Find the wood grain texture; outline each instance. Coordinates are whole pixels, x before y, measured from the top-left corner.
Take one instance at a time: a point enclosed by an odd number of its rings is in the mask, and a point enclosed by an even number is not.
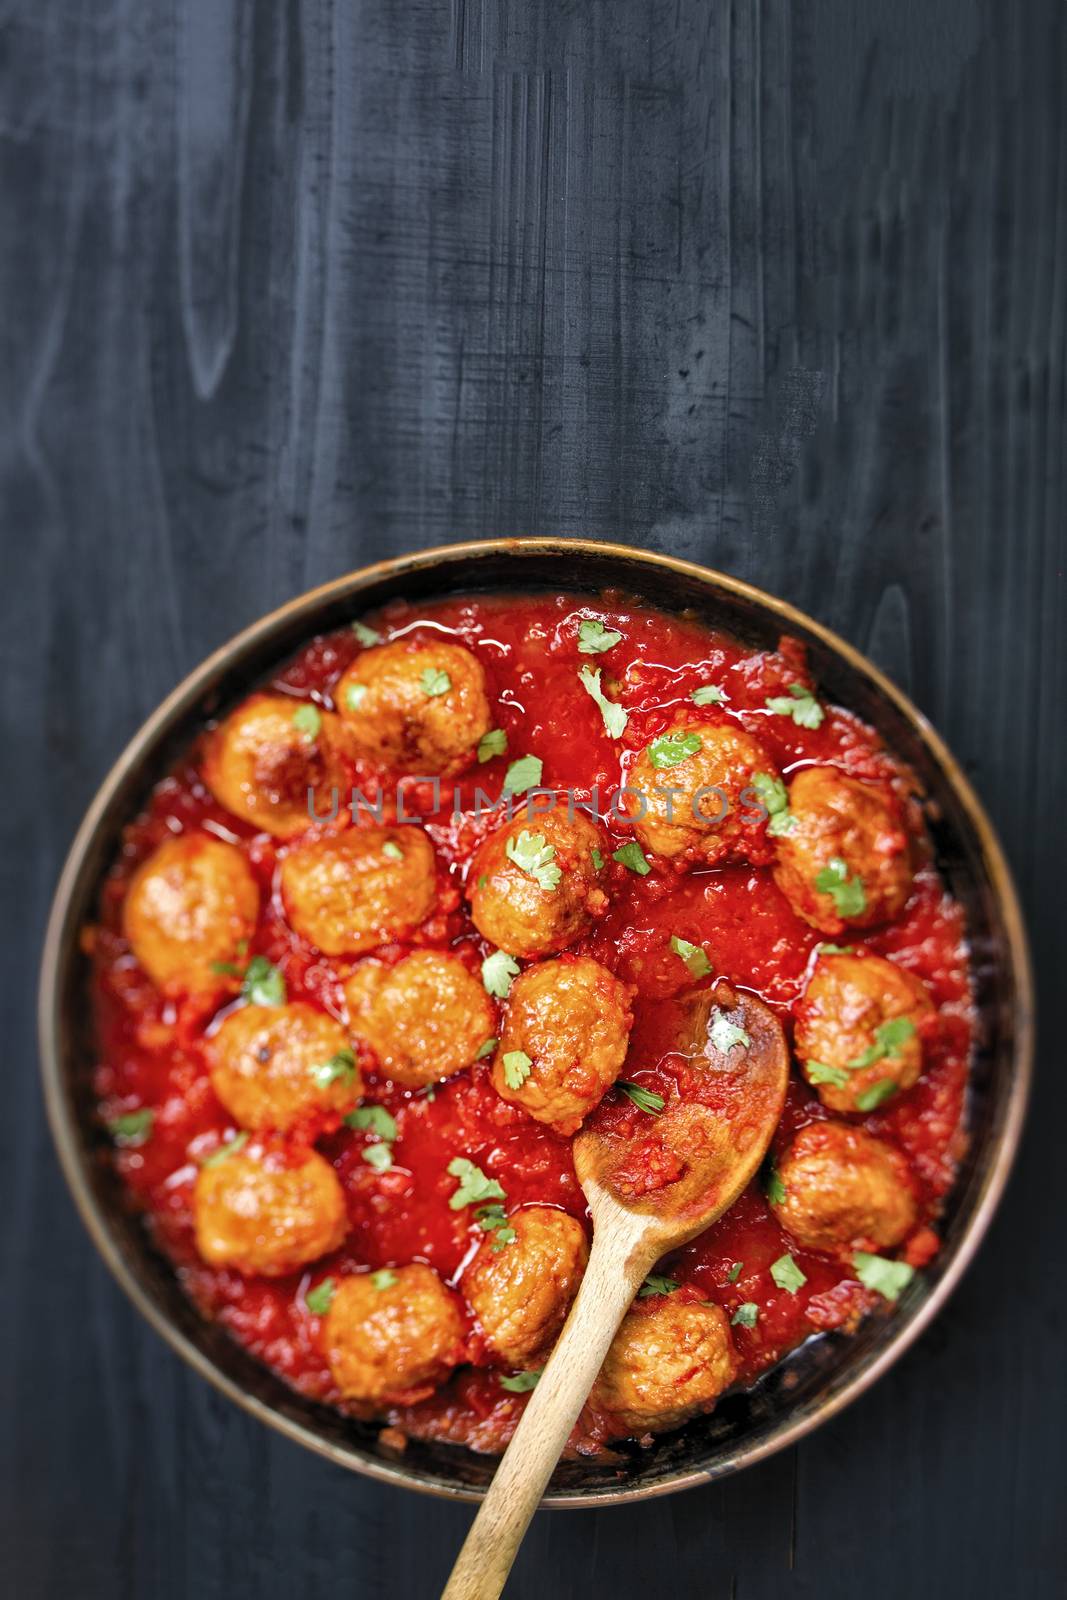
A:
[[[120,746],[181,674],[244,623],[306,586],[393,551],[483,534],[559,531],[612,537],[716,564],[797,602],[868,650],[916,699],[964,759],[1004,836],[1030,917],[1046,1010],[1037,1099],[1018,1173],[980,1259],[934,1330],[872,1394],[793,1453],[704,1491],[625,1509],[537,1518],[508,1594],[738,1596],[1049,1595],[1062,1589],[1063,1272],[1059,1271],[1057,989],[1064,966],[1064,590],[1067,214],[1067,10],[1048,0],[274,0],[4,0],[0,7],[0,500],[5,544],[0,684],[9,775],[2,816],[7,1107],[0,1125],[2,1283],[0,1576],[17,1597],[423,1596],[442,1584],[471,1513],[353,1479],[269,1436],[180,1368],[105,1279],[62,1189],[39,1107],[30,1003],[47,900],[78,817]]]

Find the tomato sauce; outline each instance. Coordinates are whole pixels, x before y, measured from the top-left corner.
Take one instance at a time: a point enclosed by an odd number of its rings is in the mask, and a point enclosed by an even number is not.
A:
[[[469,1210],[451,1211],[449,1161],[467,1156],[506,1189],[508,1206],[537,1201],[588,1219],[568,1140],[497,1097],[482,1063],[426,1091],[401,1090],[365,1066],[366,1100],[387,1106],[399,1126],[390,1170],[376,1171],[360,1157],[375,1135],[339,1124],[316,1139],[344,1185],[351,1229],[343,1248],[303,1272],[276,1280],[206,1267],[194,1249],[190,1197],[199,1162],[235,1131],[209,1080],[202,1039],[230,995],[175,1003],[163,998],[137,966],[121,933],[121,904],[134,868],[167,836],[196,826],[240,845],[262,889],[262,910],[248,956],[263,954],[283,969],[289,999],[307,999],[343,1019],[342,983],[358,963],[321,956],[287,926],[276,889],[276,870],[286,846],[223,811],[202,783],[195,746],[125,833],[123,850],[103,888],[98,923],[87,931],[99,1052],[95,1082],[103,1120],[152,1107],[151,1137],[115,1152],[124,1183],[197,1304],[261,1360],[310,1397],[339,1402],[319,1344],[321,1322],[304,1303],[309,1288],[348,1269],[426,1262],[453,1285],[483,1236]],[[904,793],[910,782],[870,728],[836,707],[815,731],[767,711],[765,701],[809,680],[802,647],[786,638],[776,652],[755,653],[692,622],[634,608],[606,594],[597,604],[573,597],[482,597],[415,608],[398,601],[368,619],[386,638],[447,636],[470,647],[486,669],[495,724],[508,734],[508,751],[452,783],[400,781],[405,813],[422,817],[440,861],[439,904],[412,943],[466,951],[473,965],[490,951],[467,917],[461,890],[471,855],[501,814],[475,815],[476,791],[497,799],[508,763],[522,754],[542,758],[544,786],[596,804],[616,848],[634,837],[629,824],[609,809],[639,750],[667,728],[698,686],[715,683],[727,699],[700,712],[711,721],[735,719],[765,744],[787,777],[802,765],[832,762],[854,777],[890,780]],[[704,948],[718,978],[759,995],[780,1016],[788,1035],[822,936],[793,914],[766,866],[735,865],[680,873],[662,864],[644,877],[611,860],[602,878],[612,899],[608,912],[578,946],[638,990],[625,1079],[653,1090],[666,1086],[670,1001],[694,984],[669,942],[674,935]],[[861,1120],[906,1154],[922,1198],[922,1220],[902,1254],[919,1268],[937,1251],[937,1217],[963,1151],[965,1089],[973,1023],[962,915],[929,862],[919,870],[905,914],[893,926],[847,937],[849,944],[886,955],[923,980],[937,1009],[917,1086]],[[840,1260],[798,1247],[777,1224],[757,1179],[721,1220],[659,1265],[683,1295],[716,1302],[731,1316],[746,1301],[760,1308],[755,1327],[733,1326],[743,1385],[803,1340],[885,1305]],[[431,1398],[388,1414],[402,1432],[500,1451],[526,1400],[503,1389],[471,1319],[464,1365]],[[332,709],[331,691],[361,646],[348,630],[315,639],[273,679],[273,689]],[[611,739],[576,670],[596,667],[630,717],[622,740]],[[828,1113],[795,1070],[774,1147],[780,1151],[799,1127]],[[588,617],[622,631],[622,641],[596,656],[575,655],[576,626]],[[808,1280],[796,1294],[775,1286],[768,1267],[789,1251]],[[609,1425],[586,1411],[571,1443],[584,1452],[601,1447]],[[376,775],[353,764],[352,781],[373,798]],[[911,802],[912,827],[921,833],[921,814]]]

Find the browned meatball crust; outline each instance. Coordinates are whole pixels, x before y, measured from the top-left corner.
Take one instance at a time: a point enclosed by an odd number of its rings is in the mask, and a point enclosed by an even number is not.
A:
[[[494,1013],[481,981],[473,977],[458,957],[431,950],[414,951],[391,968],[378,961],[363,962],[344,987],[352,1035],[373,1050],[384,1074],[395,1082],[415,1088],[450,1076],[473,1062],[493,1033]]]
[[[361,759],[398,774],[453,776],[472,763],[479,741],[492,725],[483,667],[466,647],[441,641],[418,643],[404,640],[363,651],[341,677],[334,696],[355,754]]]
[[[823,1121],[802,1128],[778,1163],[778,1172],[786,1197],[773,1205],[780,1223],[802,1247],[834,1253],[887,1249],[899,1244],[914,1227],[917,1217],[917,1204],[908,1162],[894,1147],[857,1127],[834,1121]]]
[[[935,1012],[922,982],[889,960],[874,956],[836,954],[820,956],[796,1015],[795,1046],[804,1074],[828,1108],[840,1112],[866,1112],[915,1084],[922,1069],[922,1026]]]
[[[344,1398],[376,1405],[413,1403],[431,1393],[462,1357],[463,1326],[455,1296],[428,1265],[416,1263],[382,1272],[344,1276],[339,1283],[324,1321],[323,1346],[334,1381]]]
[[[473,922],[485,938],[512,956],[531,958],[550,954],[566,948],[589,930],[595,918],[607,909],[608,897],[598,884],[599,870],[594,862],[604,859],[608,846],[600,828],[580,811],[569,817],[564,807],[532,817],[525,808],[481,844],[472,861],[466,882]],[[529,863],[540,862],[532,871]]]
[[[789,785],[789,808],[793,827],[777,838],[776,882],[799,917],[826,934],[838,935],[848,927],[868,927],[893,920],[903,911],[911,891],[913,875],[910,842],[900,809],[888,786],[863,783],[830,766],[801,769]]]
[[[286,695],[255,694],[233,711],[206,741],[202,766],[203,778],[218,801],[235,815],[281,839],[291,838],[310,828],[315,817],[328,817],[336,804],[345,804],[346,776],[340,720],[335,715]]]
[[[761,864],[772,860],[773,850],[767,839],[765,820],[754,806],[752,784],[757,774],[774,781],[779,777],[776,763],[759,741],[735,725],[679,722],[641,751],[627,779],[627,812],[633,819],[634,832],[645,849],[657,855],[710,865],[727,860],[748,860]],[[658,766],[672,745],[685,750],[695,745],[690,754],[668,766]]]
[[[244,855],[235,846],[201,833],[189,833],[166,839],[134,872],[123,906],[123,930],[137,960],[157,986],[169,994],[211,991],[220,988],[219,966],[233,964],[255,928],[259,907],[259,891]]]
[[[232,1267],[244,1273],[279,1277],[294,1271],[341,1245],[348,1227],[343,1189],[332,1167],[313,1151],[299,1165],[283,1166],[253,1154],[235,1152],[201,1168],[194,1185],[193,1206],[196,1246],[203,1260],[214,1267]]]
[[[320,950],[329,955],[360,954],[386,943],[408,937],[430,912],[435,902],[435,860],[432,846],[423,829],[413,825],[355,827],[299,842],[291,848],[281,867],[281,892],[292,927]]]
[[[590,1395],[590,1404],[595,1410],[607,1413],[618,1431],[636,1435],[674,1428],[696,1414],[710,1411],[719,1395],[733,1382],[739,1368],[726,1316],[719,1306],[667,1296],[658,1300],[638,1301],[626,1316],[612,1344]]]
[[[571,1215],[547,1206],[531,1205],[509,1215],[508,1224],[517,1237],[502,1245],[492,1236],[487,1236],[464,1275],[461,1287],[481,1326],[491,1350],[500,1361],[513,1368],[534,1368],[544,1363],[561,1330],[587,1264],[588,1248],[584,1227]]]
[[[590,957],[565,957],[528,967],[513,983],[504,1025],[492,1066],[492,1083],[502,1098],[523,1107],[530,1115],[565,1135],[573,1133],[615,1080],[625,1060],[633,1017],[631,1004],[635,991]]]
[[[343,1115],[358,1104],[363,1087],[345,1029],[334,1018],[306,1003],[296,1002],[281,1006],[246,1005],[230,1013],[206,1046],[215,1094],[244,1128],[286,1130],[315,1116]]]

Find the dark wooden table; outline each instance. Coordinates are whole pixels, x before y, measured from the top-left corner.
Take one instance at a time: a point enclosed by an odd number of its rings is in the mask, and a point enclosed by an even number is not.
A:
[[[1023,1158],[985,1249],[939,1324],[872,1394],[796,1450],[721,1485],[625,1510],[542,1515],[529,1536],[510,1594],[583,1596],[1052,1596],[1067,1582],[1064,1516],[1063,1060],[1055,1038],[1064,971],[1065,337],[1067,330],[1067,10],[1055,0],[525,0],[10,0],[0,8],[1,524],[8,556],[0,639],[6,731],[4,1021],[1,1577],[7,1595],[90,1599],[434,1596],[471,1513],[348,1476],[262,1430],[190,1375],[137,1318],[96,1260],[61,1183],[39,1105],[31,1002],[43,917],[64,849],[95,786],[131,732],[187,669],[246,622],[299,590],[388,553],[477,535],[555,531],[606,537],[701,559],[794,600],[862,646],[916,698],[965,761],[1003,834],[1027,906],[1044,997],[1044,1055]]]

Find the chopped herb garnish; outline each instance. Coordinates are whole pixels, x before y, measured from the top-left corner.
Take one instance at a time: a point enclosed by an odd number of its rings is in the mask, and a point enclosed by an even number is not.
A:
[[[758,1319],[759,1311],[758,1305],[754,1302],[745,1302],[738,1307],[731,1319],[731,1325],[749,1328],[755,1327]]]
[[[323,1090],[327,1089],[334,1083],[350,1083],[355,1079],[356,1067],[354,1053],[349,1049],[343,1048],[326,1061],[311,1068],[311,1074],[316,1087]]]
[[[474,1060],[482,1060],[492,1055],[498,1044],[498,1039],[494,1036],[486,1039],[481,1046],[475,1056]]]
[[[382,846],[382,853],[388,859],[396,861],[403,859],[403,852],[400,846],[394,840],[387,840]]]
[[[358,710],[368,691],[368,686],[360,683],[352,683],[346,687],[344,695],[345,703],[348,709],[354,711]]]
[[[685,964],[692,977],[698,979],[705,977],[712,971],[712,964],[705,951],[700,947],[678,936],[672,936],[670,940],[670,948]]]
[[[206,1168],[213,1168],[244,1148],[248,1141],[250,1134],[246,1131],[241,1131],[215,1151],[201,1164]]]
[[[585,666],[580,669],[579,678],[584,688],[600,709],[605,731],[612,738],[620,738],[624,732],[628,721],[628,714],[622,706],[607,699],[601,690],[601,669],[595,669]]]
[[[829,894],[839,915],[843,918],[861,916],[867,908],[867,898],[861,877],[857,875],[850,878],[846,862],[840,856],[830,858],[827,866],[818,873],[814,880],[814,887],[820,892]]]
[[[448,692],[452,687],[450,675],[444,670],[428,667],[421,672],[420,685],[424,693],[429,697],[439,697]]]
[[[795,1295],[807,1281],[806,1276],[795,1262],[791,1254],[787,1253],[771,1264],[770,1273],[776,1286]]]
[[[532,1069],[532,1060],[525,1052],[518,1050],[507,1052],[503,1055],[502,1061],[505,1085],[512,1090],[519,1090],[529,1076]]]
[[[241,990],[242,998],[250,1004],[272,1007],[278,1007],[285,1004],[287,996],[285,980],[279,968],[273,965],[265,956],[260,955],[253,958],[246,969]]]
[[[740,1276],[743,1266],[743,1262],[734,1262],[727,1273],[727,1282],[731,1284],[736,1283]]]
[[[107,1125],[110,1133],[119,1145],[135,1147],[144,1144],[151,1134],[154,1121],[154,1111],[150,1108],[143,1108],[136,1111],[119,1115],[109,1121]]]
[[[864,1286],[880,1294],[888,1300],[895,1301],[914,1277],[915,1269],[906,1262],[887,1259],[878,1255],[860,1251],[854,1254],[852,1260],[857,1277]]]
[[[524,828],[519,834],[508,839],[505,848],[506,856],[515,863],[523,873],[535,880],[540,888],[547,892],[556,891],[562,876],[561,868],[555,864],[555,850],[542,833],[532,833]]]
[[[690,698],[693,704],[702,706],[725,703],[727,697],[724,690],[716,685],[709,684],[700,686],[691,693]]]
[[[590,655],[603,652],[611,648],[621,640],[623,636],[619,631],[606,628],[604,623],[598,619],[585,619],[580,622],[578,633],[579,640],[578,647],[579,653]]]
[[[375,1290],[381,1292],[395,1285],[398,1281],[396,1273],[386,1267],[375,1271],[370,1274],[370,1280]]]
[[[244,969],[234,963],[222,961],[212,961],[209,968],[213,974],[220,976],[243,977]]]
[[[653,1296],[668,1295],[676,1291],[679,1287],[679,1281],[664,1275],[649,1274],[642,1284],[638,1292],[638,1298],[645,1298]]]
[[[594,847],[590,853],[594,870],[598,872],[602,870],[604,865],[604,859],[602,854],[598,848]]]
[[[740,1046],[747,1049],[751,1044],[751,1038],[745,1030],[730,1021],[720,1007],[716,1006],[712,1012],[708,1035],[709,1040],[714,1049],[726,1055],[735,1047]]]
[[[305,1295],[305,1304],[308,1310],[315,1316],[325,1316],[329,1310],[336,1290],[336,1280],[332,1277],[326,1277],[315,1288],[308,1291]]]
[[[686,733],[677,731],[655,739],[647,748],[646,752],[653,768],[660,770],[673,768],[699,752],[704,745],[700,737],[696,732]]]
[[[632,1082],[619,1080],[617,1086],[638,1108],[650,1114],[657,1115],[662,1112],[665,1102],[661,1095]]]
[[[480,890],[485,888],[488,882],[488,875],[482,872],[477,879],[476,887]]]
[[[829,955],[850,955],[855,954],[855,947],[838,945],[833,943],[823,942],[816,946],[816,953],[818,956]]]
[[[468,1158],[456,1157],[448,1165],[447,1172],[459,1180],[458,1187],[450,1198],[449,1205],[452,1210],[459,1210],[466,1206],[497,1200],[506,1201],[506,1193],[497,1181],[488,1177]]]
[[[502,1205],[498,1204],[488,1204],[479,1207],[476,1211],[475,1216],[479,1226],[485,1233],[494,1233],[495,1237],[491,1247],[496,1254],[517,1237],[515,1229],[511,1226]]]
[[[392,1155],[391,1146],[386,1142],[374,1144],[366,1147],[361,1151],[361,1159],[367,1164],[379,1172],[388,1171],[392,1165]]]
[[[480,738],[477,748],[477,755],[479,763],[485,763],[495,757],[505,754],[507,750],[507,735],[504,729],[497,728],[490,730]]]
[[[849,1069],[862,1069],[886,1058],[899,1058],[901,1047],[914,1036],[916,1031],[914,1023],[907,1017],[899,1016],[887,1020],[875,1028],[874,1043],[859,1055],[848,1062]]]
[[[346,1125],[354,1129],[375,1133],[383,1140],[390,1142],[395,1141],[398,1135],[396,1120],[383,1105],[369,1104],[359,1107],[345,1116],[344,1121]]]
[[[483,986],[490,995],[502,999],[507,997],[514,979],[519,973],[518,963],[504,951],[497,950],[483,960],[481,967]]]
[[[788,795],[785,785],[781,780],[767,773],[760,772],[753,775],[752,784],[768,814],[768,834],[773,837],[778,837],[793,831],[797,823],[788,807]]]
[[[864,1112],[872,1111],[889,1099],[896,1093],[898,1086],[895,1080],[887,1077],[879,1080],[862,1092],[856,1098],[856,1106],[859,1111]]]
[[[765,703],[768,710],[775,714],[792,718],[797,726],[813,730],[818,728],[824,720],[825,712],[816,699],[812,691],[798,683],[790,684],[788,696],[780,696],[767,699]]]
[[[787,1193],[776,1164],[772,1160],[766,1170],[764,1189],[768,1201],[773,1205],[780,1205],[786,1201]]]
[[[845,1088],[848,1083],[848,1073],[846,1069],[833,1066],[816,1060],[812,1060],[805,1063],[805,1075],[812,1084],[828,1084],[838,1088]]]
[[[505,775],[503,787],[504,793],[517,794],[522,793],[541,784],[543,765],[541,758],[531,755],[526,755],[515,760],[510,764]]]
[[[381,643],[381,635],[374,629],[361,621],[356,621],[351,624],[351,630],[355,635],[360,644],[367,647]]]
[[[307,703],[299,706],[293,713],[292,720],[295,727],[310,739],[315,739],[321,730],[322,722],[322,713],[314,704]]]
[[[543,1369],[521,1371],[511,1376],[501,1375],[499,1380],[501,1387],[510,1392],[519,1394],[529,1392],[536,1387]]]
[[[613,854],[612,859],[642,876],[648,875],[651,869],[640,845],[634,840],[620,847]]]

